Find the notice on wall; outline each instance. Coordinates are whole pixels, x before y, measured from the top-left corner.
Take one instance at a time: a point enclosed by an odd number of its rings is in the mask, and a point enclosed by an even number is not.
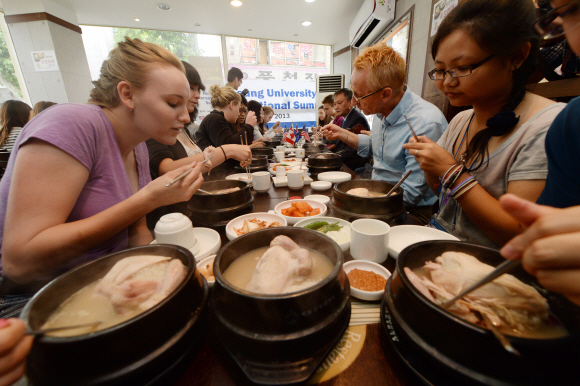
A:
[[[33,62],[34,67],[36,71],[58,71],[59,69],[54,49],[49,51],[31,51]]]
[[[440,24],[445,18],[458,4],[458,0],[441,0],[434,5],[432,18],[433,17],[432,23],[431,36],[433,36],[436,34]]]

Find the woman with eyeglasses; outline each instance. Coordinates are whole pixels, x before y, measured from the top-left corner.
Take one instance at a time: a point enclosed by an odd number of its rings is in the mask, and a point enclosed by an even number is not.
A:
[[[449,232],[463,240],[494,247],[501,246],[523,230],[521,223],[503,210],[498,201],[500,196],[506,193],[512,193],[526,200],[535,202],[544,188],[547,171],[547,163],[544,145],[546,130],[564,106],[525,91],[526,81],[534,69],[540,40],[530,27],[535,19],[534,5],[528,0],[464,0],[442,22],[433,43],[432,52],[436,67],[428,74],[453,105],[474,107],[459,114],[450,122],[449,127],[436,144],[422,135],[417,143],[413,138],[404,146],[418,161],[432,189],[439,194],[439,210],[431,219],[430,226]]]
[[[548,157],[548,176],[545,188],[538,202],[563,209],[534,204],[520,199],[512,195],[506,195],[499,200],[502,208],[519,220],[526,227],[525,231],[508,242],[500,251],[508,259],[522,259],[522,266],[530,273],[536,276],[540,284],[546,288],[563,294],[580,306],[580,258],[578,254],[580,247],[580,179],[578,175],[580,164],[578,153],[580,149],[580,98],[574,98],[555,119],[546,136],[546,150]],[[540,36],[548,38],[555,37],[565,33],[569,45],[576,54],[580,55],[580,0],[553,0],[554,9],[535,22],[534,27]]]

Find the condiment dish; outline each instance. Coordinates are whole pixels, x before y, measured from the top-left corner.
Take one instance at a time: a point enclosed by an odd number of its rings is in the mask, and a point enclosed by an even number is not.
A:
[[[281,210],[289,208],[294,203],[300,202],[304,202],[310,205],[313,209],[320,208],[320,214],[308,217],[309,218],[318,218],[323,216],[327,213],[327,209],[326,205],[318,201],[312,200],[301,199],[299,200],[289,200],[276,205],[275,209],[275,213],[282,217],[286,220],[288,225],[293,225],[302,220],[306,218],[306,217],[298,217],[286,216],[281,213]]]
[[[330,189],[332,187],[332,183],[328,181],[314,181],[316,182],[312,182],[310,186],[311,186],[313,190],[316,190],[321,191]]]
[[[355,268],[361,270],[370,271],[382,276],[387,280],[390,278],[391,274],[386,268],[376,263],[370,261],[360,260],[354,260],[344,263],[343,268],[347,276],[349,272]],[[373,301],[380,300],[383,296],[384,292],[384,288],[378,291],[364,291],[356,288],[351,285],[350,287],[351,295],[359,299],[369,301]]]
[[[293,227],[299,227],[303,228],[310,224],[315,222],[320,221],[328,222],[329,224],[338,222],[340,226],[347,227],[350,232],[351,223],[345,220],[333,217],[317,217],[313,218],[308,218],[297,222]],[[350,236],[349,241],[341,243],[337,242],[342,251],[345,252],[350,248]]]
[[[214,285],[215,281],[215,276],[213,276],[213,267],[216,256],[217,255],[213,254],[203,259],[196,264],[197,269],[199,270],[202,275],[206,280],[210,288]],[[212,274],[209,279],[205,274],[209,271],[210,269]]]
[[[304,199],[315,200],[320,202],[326,205],[330,202],[330,197],[323,195],[307,195],[309,196],[305,196]]]
[[[242,228],[245,220],[257,219],[261,221],[268,221],[270,222],[275,221],[279,222],[283,226],[287,226],[288,224],[284,216],[276,214],[268,213],[261,213],[252,213],[240,216],[232,220],[227,224],[226,229],[226,235],[229,240],[233,240],[238,237],[239,237],[235,231],[234,228],[238,229]]]

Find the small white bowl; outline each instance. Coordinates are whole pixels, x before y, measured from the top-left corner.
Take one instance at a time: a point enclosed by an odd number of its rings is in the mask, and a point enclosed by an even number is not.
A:
[[[193,231],[192,221],[188,217],[181,213],[170,213],[161,217],[156,224],[154,230],[156,240],[161,244],[172,244],[181,246],[188,249],[191,249],[195,247],[197,243],[196,237]]]
[[[213,254],[203,259],[196,264],[197,268],[202,274],[206,280],[210,288],[214,285],[215,281],[215,276],[213,276],[213,279],[208,279],[205,275],[206,269],[211,268],[211,269],[213,273],[213,267],[216,256],[217,255]]]
[[[299,202],[305,202],[310,205],[314,209],[319,208],[321,213],[317,215],[313,216],[309,216],[308,218],[318,218],[323,216],[327,213],[327,209],[326,205],[318,201],[312,200],[300,199],[295,200],[289,200],[276,205],[275,209],[275,213],[279,215],[285,219],[289,225],[293,225],[307,217],[296,217],[286,216],[281,213],[281,210],[288,208],[294,203]]]
[[[332,183],[339,183],[351,180],[352,176],[349,173],[337,171],[333,171],[335,172],[325,172],[318,174],[318,180],[321,181],[328,181]]]
[[[240,216],[232,220],[227,224],[226,229],[226,235],[229,240],[233,240],[239,237],[233,228],[241,229],[243,225],[245,220],[250,220],[255,218],[261,221],[275,221],[279,222],[283,226],[287,226],[287,222],[284,216],[276,214],[268,213],[261,213],[252,213]]]
[[[314,181],[316,182],[312,182],[310,185],[313,190],[317,190],[321,191],[330,189],[332,185],[332,183],[328,181]]]
[[[376,263],[370,261],[360,260],[353,260],[343,264],[344,271],[348,274],[352,270],[356,268],[360,270],[364,270],[373,272],[382,276],[387,280],[390,278],[391,274],[386,268]],[[377,291],[364,291],[356,288],[351,285],[350,290],[351,295],[361,300],[374,301],[378,300],[382,298],[384,293],[384,289]]]
[[[200,261],[206,257],[213,254],[217,253],[217,252],[221,246],[221,238],[218,232],[212,229],[208,228],[199,227],[197,228],[193,228],[197,238],[198,239],[199,249],[198,253],[194,255],[196,261]]]
[[[323,195],[309,195],[304,197],[304,199],[305,199],[318,201],[326,205],[330,202],[330,197]]]
[[[351,227],[351,223],[345,220],[333,217],[317,217],[313,218],[307,218],[298,222],[293,226],[297,227],[301,227],[303,228],[307,225],[316,221],[325,221],[329,223],[333,223],[338,222],[340,226],[344,226],[350,229]],[[350,238],[349,241],[342,243],[338,243],[339,246],[344,253],[350,248]]]

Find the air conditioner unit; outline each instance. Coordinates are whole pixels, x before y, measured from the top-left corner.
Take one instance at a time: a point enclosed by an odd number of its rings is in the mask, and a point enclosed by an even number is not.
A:
[[[367,47],[394,19],[395,15],[395,0],[365,0],[361,8],[355,17],[349,29],[349,37],[351,42],[351,46],[355,48]]]
[[[322,105],[322,101],[327,95],[331,95],[340,89],[344,88],[345,78],[345,74],[327,74],[317,76],[316,81],[316,90],[317,94],[316,99],[317,105],[316,103],[317,109]],[[315,121],[318,122],[318,115]]]

